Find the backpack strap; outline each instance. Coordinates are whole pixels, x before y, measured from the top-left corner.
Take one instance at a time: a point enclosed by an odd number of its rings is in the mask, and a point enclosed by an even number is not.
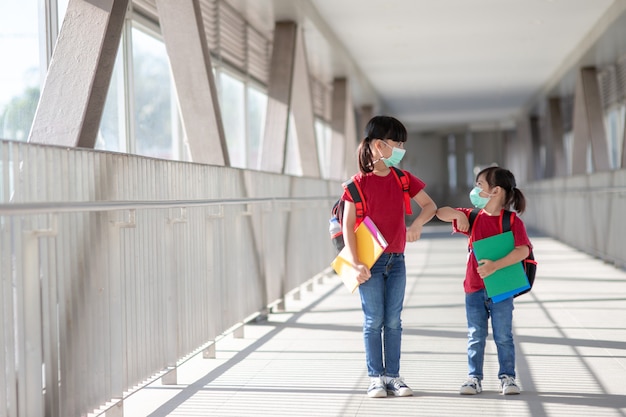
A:
[[[469,233],[468,249],[471,248],[473,239],[474,232],[473,231],[473,225],[478,217],[480,213],[481,209],[477,208],[474,208],[470,213],[468,218],[469,226],[468,235]]]
[[[396,167],[391,166],[391,170],[394,174],[396,179],[400,185],[403,191],[405,206],[405,213],[411,215],[412,213],[411,202],[411,198],[409,194],[409,179],[404,171]]]
[[[510,231],[515,217],[515,212],[506,210],[502,210],[500,216],[500,233],[504,233]]]
[[[366,209],[366,203],[359,185],[354,181],[354,176],[343,184],[344,188],[348,191],[352,199],[355,206],[356,211],[357,225],[360,221],[360,219],[364,218]]]
[[[480,209],[476,208],[470,212],[468,219],[469,225],[469,233],[471,234],[473,224],[476,218],[480,211]]]

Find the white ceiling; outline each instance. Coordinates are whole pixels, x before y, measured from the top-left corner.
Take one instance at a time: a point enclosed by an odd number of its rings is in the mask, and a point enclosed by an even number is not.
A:
[[[626,0],[226,0],[270,38],[276,21],[293,19],[303,27],[309,66],[314,74],[325,81],[345,75],[349,78],[356,105],[373,104],[376,111],[395,115],[412,130],[439,130],[512,126],[517,117],[551,89],[562,95],[572,95],[576,76],[573,69],[579,66],[611,63],[626,52]]]
[[[607,18],[613,4],[624,0],[309,0],[321,21],[313,22],[323,32],[330,31],[343,46],[343,50],[335,51],[333,74],[358,72],[377,94],[385,111],[396,116],[413,130],[424,130],[489,123],[504,124],[513,120],[554,77],[573,54],[580,52],[595,26]],[[274,6],[276,14],[287,13],[277,1]],[[316,45],[308,42],[309,56],[315,56]],[[358,100],[367,101],[365,93]]]

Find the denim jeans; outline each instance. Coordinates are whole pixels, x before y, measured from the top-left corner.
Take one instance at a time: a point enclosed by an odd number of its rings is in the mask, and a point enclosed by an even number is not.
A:
[[[473,293],[466,294],[466,312],[468,327],[468,376],[483,380],[483,370],[485,346],[488,333],[488,321],[491,316],[493,337],[496,344],[499,367],[498,378],[507,375],[515,378],[515,350],[512,331],[512,320],[514,305],[513,297],[496,303],[491,302],[484,289]]]
[[[390,254],[384,252],[371,269],[371,278],[359,287],[362,308],[364,315],[363,333],[365,346],[367,368],[369,377],[384,376],[399,377],[402,326],[401,328],[401,313],[403,306],[406,283],[406,271],[404,254],[400,253]]]

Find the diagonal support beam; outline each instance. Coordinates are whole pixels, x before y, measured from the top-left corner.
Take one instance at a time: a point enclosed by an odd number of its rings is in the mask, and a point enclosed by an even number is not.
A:
[[[128,0],[102,0],[97,2],[82,0],[70,0],[66,14],[50,64],[29,138],[29,142],[60,145],[74,147],[93,148],[96,142],[99,126],[122,33]]]
[[[260,169],[266,171],[284,173],[289,162],[292,170],[300,169],[303,176],[320,177],[319,161],[315,133],[311,88],[302,35],[295,22],[278,22],[275,27],[273,51],[271,63],[266,123],[260,158]],[[291,161],[286,161],[288,150],[287,140],[291,137],[295,140],[288,145],[297,147],[297,151],[290,154],[299,156],[299,164],[295,164]]]
[[[574,175],[586,173],[588,144],[591,144],[593,167],[594,172],[610,170],[600,94],[596,70],[596,68],[581,68],[577,81],[575,93],[573,133],[572,171]]]
[[[204,28],[199,0],[176,1],[168,0],[156,0],[160,24],[169,58],[180,106],[183,126],[188,139],[192,160],[196,162],[229,166],[229,158],[216,87],[211,64],[211,60]]]

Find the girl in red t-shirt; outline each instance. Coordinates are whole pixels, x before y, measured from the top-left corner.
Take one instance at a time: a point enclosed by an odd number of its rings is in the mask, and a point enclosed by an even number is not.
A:
[[[359,290],[364,318],[363,331],[368,374],[371,379],[367,394],[374,398],[390,395],[403,396],[413,395],[412,391],[403,381],[399,374],[401,343],[401,312],[404,300],[406,281],[406,272],[404,255],[405,243],[419,240],[423,225],[433,217],[437,206],[424,190],[425,183],[410,173],[405,172],[409,182],[409,195],[421,208],[421,212],[407,229],[404,214],[405,207],[404,191],[389,167],[399,164],[405,152],[403,148],[407,138],[407,130],[396,118],[385,116],[376,116],[369,121],[366,128],[366,136],[359,145],[358,152],[360,172],[353,178],[360,188],[367,205],[366,215],[370,217],[388,243],[388,247],[371,269],[359,262],[356,253],[356,241],[354,231],[356,220],[356,210],[349,193],[345,192],[342,197],[345,202],[342,226],[345,244],[351,255],[351,261],[359,273]]]
[[[469,256],[464,284],[467,324],[468,322],[468,380],[461,386],[460,393],[472,395],[482,392],[483,367],[485,345],[488,332],[488,321],[490,317],[498,355],[499,369],[498,375],[502,394],[520,394],[520,389],[515,381],[515,350],[512,331],[512,320],[514,305],[514,296],[495,303],[487,296],[483,279],[498,270],[524,260],[532,247],[522,220],[517,217],[510,227],[514,238],[514,249],[502,258],[494,261],[478,259],[472,254]],[[526,203],[524,195],[516,186],[515,178],[509,170],[497,167],[489,167],[479,172],[476,178],[476,187],[470,192],[470,199],[474,206],[481,209],[472,225],[472,240],[480,240],[500,233],[501,212],[512,207],[520,214],[525,210]],[[437,218],[447,222],[453,222],[453,231],[468,234],[471,209],[443,207],[437,210]]]

